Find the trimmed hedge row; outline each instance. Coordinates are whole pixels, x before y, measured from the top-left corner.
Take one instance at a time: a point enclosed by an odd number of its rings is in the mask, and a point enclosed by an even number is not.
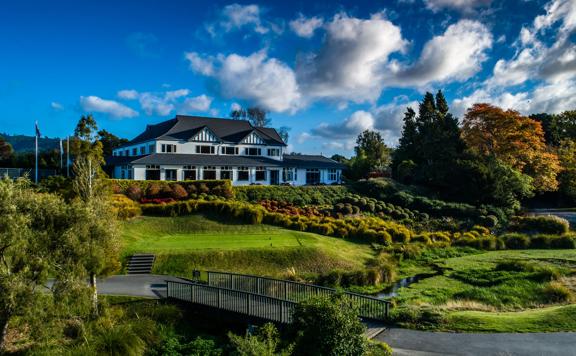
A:
[[[213,195],[225,198],[232,198],[234,194],[230,180],[208,180],[186,181],[157,181],[108,179],[114,193],[119,194],[124,194],[133,200],[138,201],[143,199],[171,198],[177,200],[185,199],[190,196],[194,196],[202,194],[209,195]]]
[[[486,226],[493,227],[499,222],[505,222],[512,212],[497,207],[484,205],[479,207],[464,203],[448,202],[430,198],[400,189],[388,181],[380,179],[371,179],[366,181],[358,181],[350,187],[359,193],[406,208],[429,214],[430,216],[439,217],[444,217],[446,216],[463,219],[469,219]]]
[[[512,219],[509,228],[510,231],[527,233],[530,234],[563,234],[568,232],[570,228],[569,222],[565,219],[552,215],[547,216],[534,216],[516,217]]]
[[[239,186],[233,188],[236,200],[251,202],[259,202],[265,200],[274,200],[286,202],[299,206],[312,205],[323,205],[328,204],[332,205],[348,193],[348,188],[344,186],[305,186],[301,187],[287,186]]]

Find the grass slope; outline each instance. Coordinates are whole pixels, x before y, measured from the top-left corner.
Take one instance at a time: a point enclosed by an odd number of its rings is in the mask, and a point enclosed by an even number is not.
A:
[[[155,273],[191,276],[193,269],[212,269],[275,276],[284,276],[291,273],[306,275],[326,272],[336,268],[347,269],[360,268],[373,255],[370,246],[314,234],[294,231],[266,225],[247,225],[230,222],[224,223],[199,215],[168,218],[164,217],[142,217],[126,222],[123,227],[124,254],[129,255],[136,252],[156,253]]]

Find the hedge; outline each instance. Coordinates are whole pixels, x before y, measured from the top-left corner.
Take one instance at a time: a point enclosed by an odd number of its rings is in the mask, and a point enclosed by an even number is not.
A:
[[[521,232],[531,234],[563,234],[568,232],[570,227],[569,222],[565,219],[551,215],[549,216],[534,216],[516,217],[512,219],[509,228],[510,231]]]
[[[113,179],[108,179],[109,183],[112,187],[114,193],[124,194],[133,200],[138,201],[143,198],[149,199],[160,198],[172,198],[176,200],[185,199],[189,196],[204,194],[208,194],[226,198],[230,198],[235,197],[230,180],[207,180],[185,181],[127,180]]]
[[[332,205],[348,193],[348,188],[344,186],[306,186],[302,187],[286,186],[239,186],[233,188],[236,200],[250,202],[259,202],[265,200],[274,200],[286,202],[299,206],[312,205],[323,205],[328,204]]]

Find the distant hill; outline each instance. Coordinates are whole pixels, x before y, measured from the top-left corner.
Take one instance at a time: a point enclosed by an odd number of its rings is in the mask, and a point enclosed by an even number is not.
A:
[[[0,137],[4,138],[8,142],[12,145],[14,151],[19,153],[28,152],[34,152],[35,148],[35,136],[19,135],[11,135],[3,133],[0,133]],[[48,151],[56,149],[59,149],[59,138],[40,137],[38,143],[39,147],[39,151]]]

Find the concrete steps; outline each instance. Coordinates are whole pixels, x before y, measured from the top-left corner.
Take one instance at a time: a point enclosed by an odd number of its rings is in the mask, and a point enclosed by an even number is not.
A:
[[[130,257],[128,262],[127,269],[127,274],[151,274],[152,270],[155,259],[155,255],[151,254],[135,254]]]

